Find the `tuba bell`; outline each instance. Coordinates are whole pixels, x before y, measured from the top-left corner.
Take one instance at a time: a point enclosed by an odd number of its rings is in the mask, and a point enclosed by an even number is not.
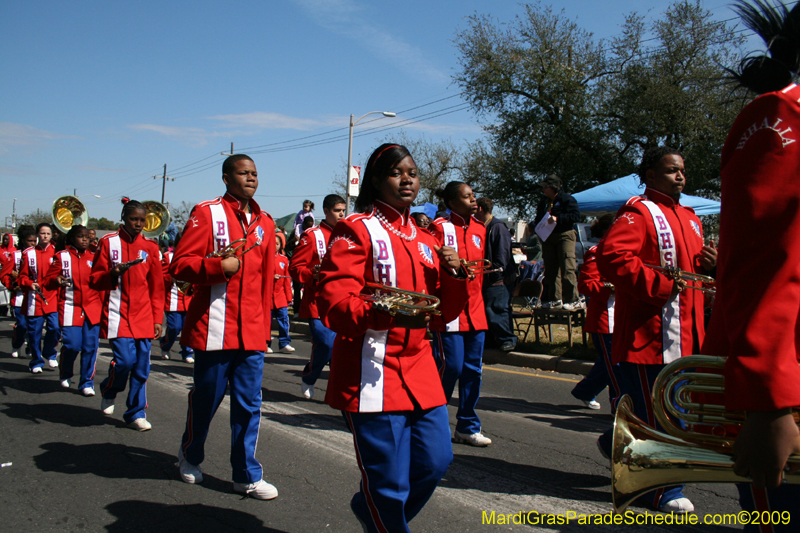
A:
[[[615,417],[611,463],[612,475],[612,498],[616,512],[621,512],[636,498],[657,488],[688,483],[748,483],[752,480],[734,474],[732,449],[738,430],[745,420],[745,413],[726,411],[723,405],[698,400],[691,395],[698,394],[711,396],[724,394],[725,387],[722,372],[726,358],[700,355],[681,358],[665,366],[655,381],[652,393],[654,414],[667,433],[663,433],[647,425],[634,415],[632,400],[626,395],[620,400]],[[784,473],[785,483],[800,484],[800,472]],[[800,464],[800,456],[791,456],[786,464],[794,466]],[[800,419],[795,411],[795,423]]]
[[[143,236],[151,239],[156,238],[165,232],[170,222],[171,217],[167,208],[163,203],[151,200],[141,202],[146,211],[145,225],[142,231]]]
[[[89,219],[87,210],[84,204],[75,196],[66,195],[58,198],[53,202],[52,213],[52,219],[54,224],[61,232],[66,233],[75,225],[79,225],[86,226]]]

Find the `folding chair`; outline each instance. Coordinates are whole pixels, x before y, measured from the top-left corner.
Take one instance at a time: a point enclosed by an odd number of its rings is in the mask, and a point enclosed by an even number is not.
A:
[[[530,329],[534,324],[534,310],[541,305],[541,297],[543,290],[543,284],[539,281],[527,279],[517,284],[512,295],[512,317],[514,321],[516,331],[518,335],[522,334],[524,325],[525,329],[522,339],[525,339]],[[520,310],[514,310],[514,306],[518,306]]]

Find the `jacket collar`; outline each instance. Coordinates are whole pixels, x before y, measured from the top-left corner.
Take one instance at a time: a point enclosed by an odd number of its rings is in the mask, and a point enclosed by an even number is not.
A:
[[[260,215],[261,211],[259,205],[252,199],[246,204],[242,202],[231,194],[227,192],[222,196],[222,201],[231,207],[234,211],[238,211],[244,213],[244,207],[249,204],[250,212],[256,216]]]
[[[680,204],[680,202],[673,199],[671,196],[649,187],[645,189],[644,195],[646,198],[652,201],[669,207],[673,207]]]
[[[54,248],[54,246],[51,241],[50,243],[43,247],[39,244],[35,245],[35,248],[40,251],[45,251],[50,248]]]
[[[387,203],[380,200],[374,200],[374,208],[380,212],[388,222],[390,222],[393,227],[400,228],[408,226],[410,218],[408,207],[401,214],[401,212]]]
[[[127,231],[123,224],[119,229],[119,235],[125,242],[129,243],[133,243],[139,238],[145,238],[140,232],[137,236],[133,236]]]
[[[328,231],[333,231],[333,226],[332,226],[325,220],[321,220],[319,226],[322,227],[324,226]]]

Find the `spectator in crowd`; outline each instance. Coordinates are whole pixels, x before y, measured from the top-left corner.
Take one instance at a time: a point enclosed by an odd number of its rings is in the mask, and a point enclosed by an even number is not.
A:
[[[493,216],[493,202],[488,198],[483,197],[477,200],[477,212],[475,217],[484,224],[486,231],[486,259],[491,262],[490,270],[496,270],[484,275],[482,291],[489,330],[498,345],[504,351],[511,351],[516,347],[517,338],[514,332],[510,303],[510,299],[517,270],[511,251],[512,236],[505,224]]]
[[[298,240],[305,230],[306,229],[314,225],[314,216],[313,211],[315,206],[313,202],[309,200],[304,200],[302,208],[296,216],[293,228],[293,233]],[[309,226],[304,225],[305,220],[310,218],[311,222]]]
[[[432,221],[425,213],[419,212],[417,213],[413,213],[411,216],[415,221],[418,227],[422,229],[426,229]]]
[[[545,269],[544,288],[550,301],[544,304],[544,308],[562,308],[571,310],[579,306],[577,286],[577,264],[575,256],[576,232],[572,226],[581,220],[578,204],[572,196],[563,190],[562,180],[552,173],[540,182],[544,196],[538,205],[534,228],[543,218],[550,216],[548,224],[555,224],[552,232],[542,244],[542,253]],[[560,274],[561,283],[557,283],[557,279]]]

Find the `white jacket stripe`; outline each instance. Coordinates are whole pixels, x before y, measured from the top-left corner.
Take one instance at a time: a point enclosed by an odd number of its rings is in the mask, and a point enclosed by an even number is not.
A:
[[[388,334],[388,330],[378,331],[369,329],[365,334],[361,354],[361,379],[359,397],[359,412],[383,412],[384,390],[384,364]],[[373,254],[373,279],[377,282],[397,287],[396,266],[390,236],[376,218],[364,218],[363,222],[370,235]]]
[[[454,225],[450,222],[443,222],[442,227],[444,234],[444,245],[452,247],[458,252],[458,241]],[[456,332],[460,331],[460,317],[458,316],[453,320],[446,324],[446,332]]]
[[[121,320],[121,308],[122,278],[118,278],[117,287],[109,292],[108,309],[108,339],[117,338]],[[109,263],[111,269],[122,262],[121,238],[118,234],[108,238],[109,248]]]
[[[206,351],[215,351],[223,349],[226,317],[227,297],[227,281],[211,286],[210,291],[210,300],[208,320],[208,329],[206,345]],[[230,244],[230,236],[227,217],[222,203],[208,205],[211,214],[214,249],[216,251]]]
[[[65,289],[65,296],[63,316],[63,326],[73,326],[74,310],[74,284],[69,284]],[[72,271],[72,259],[70,254],[67,250],[60,252],[60,260],[62,268],[61,275],[62,276],[69,280],[73,280]]]
[[[34,249],[27,254],[27,259],[30,274],[32,279],[35,283],[39,283],[39,280],[37,264],[37,257],[36,250]],[[28,293],[28,297],[27,316],[35,316],[37,300],[38,296],[35,291],[31,290]]]
[[[681,339],[680,292],[671,296],[662,309],[662,347],[664,364],[670,363],[682,357]],[[670,226],[664,214],[656,204],[648,200],[642,202],[650,212],[655,226],[662,267],[677,267],[676,258],[675,238]]]

